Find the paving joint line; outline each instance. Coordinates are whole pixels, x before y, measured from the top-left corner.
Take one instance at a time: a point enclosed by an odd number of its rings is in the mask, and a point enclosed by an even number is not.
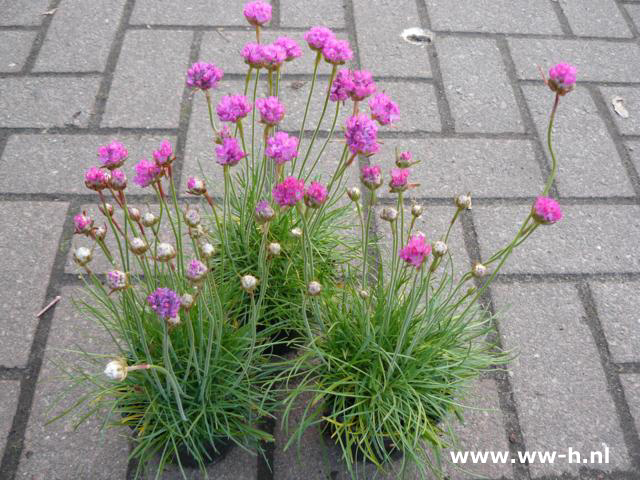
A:
[[[575,35],[572,30],[570,23],[559,1],[553,0],[548,0],[557,18],[562,30],[564,35],[575,37]]]
[[[189,24],[130,24],[127,26],[127,30],[157,30],[180,31],[193,31],[212,32],[216,31],[225,32],[254,32],[254,28],[242,25],[221,25]],[[308,31],[309,27],[279,26],[272,26],[271,29],[279,32],[288,33],[300,33]],[[339,33],[344,33],[348,32],[348,28],[338,27],[332,27],[332,31]]]
[[[55,15],[55,11],[59,6],[62,0],[51,0],[48,5],[48,11],[53,11],[53,13],[49,15],[45,15],[37,31],[36,37],[33,41],[31,48],[20,72],[24,73],[31,72],[34,66],[41,49],[44,43],[46,35]]]

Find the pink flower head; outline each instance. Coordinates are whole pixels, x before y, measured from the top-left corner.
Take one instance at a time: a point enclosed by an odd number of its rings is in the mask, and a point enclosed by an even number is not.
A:
[[[340,101],[346,101],[355,87],[350,70],[343,69],[338,72],[333,82],[331,87],[330,100],[335,102]]]
[[[179,312],[181,302],[180,297],[177,293],[167,288],[158,288],[147,297],[147,301],[154,312],[162,318],[165,319],[175,318]]]
[[[351,92],[351,98],[355,101],[360,101],[373,94],[376,90],[376,85],[373,79],[371,72],[364,70],[352,71],[352,78],[354,86]]]
[[[85,174],[85,186],[91,190],[100,191],[107,187],[110,176],[109,172],[101,169],[97,167],[91,167]]]
[[[278,165],[283,164],[298,156],[297,146],[298,148],[298,138],[291,136],[284,132],[277,132],[276,134],[268,138],[267,141],[266,155],[274,161]]]
[[[260,0],[247,3],[244,7],[243,13],[247,21],[252,25],[257,26],[261,26],[269,22],[272,18],[272,6],[269,4]]]
[[[287,54],[286,50],[282,47],[278,45],[274,44],[268,44],[263,46],[262,51],[262,66],[270,70],[276,70],[285,62],[287,58]]]
[[[341,65],[353,58],[353,52],[350,48],[349,42],[346,40],[340,40],[333,38],[326,42],[322,50],[323,56],[326,61],[334,65]]]
[[[127,183],[127,178],[125,174],[122,170],[116,169],[117,170],[112,170],[110,178],[108,184],[110,188],[116,191],[122,191],[126,189]]]
[[[243,158],[247,156],[240,146],[236,138],[225,138],[222,144],[215,148],[217,159],[217,163],[224,166],[235,166]]]
[[[217,83],[221,80],[224,74],[222,70],[214,65],[204,62],[196,62],[188,69],[186,82],[189,87],[196,88],[203,90],[208,90],[216,87]]]
[[[277,38],[273,44],[282,48],[283,48],[286,53],[286,57],[285,61],[290,61],[301,56],[302,55],[302,51],[300,47],[296,41],[286,36],[282,36]]]
[[[303,199],[304,193],[304,181],[291,176],[286,178],[285,178],[283,182],[275,186],[272,191],[273,198],[280,207],[294,206],[298,202]]]
[[[158,165],[164,165],[169,164],[174,160],[172,146],[168,140],[164,139],[161,144],[160,149],[153,151],[153,157],[155,161]]]
[[[391,192],[400,192],[405,191],[408,187],[408,178],[411,170],[407,169],[393,168],[391,171],[391,179],[389,183],[390,188]]]
[[[334,34],[330,29],[321,26],[312,27],[312,28],[304,34],[304,38],[307,42],[309,46],[312,50],[321,51],[324,47],[327,42],[335,38]]]
[[[396,161],[396,165],[400,168],[407,168],[414,164],[414,163],[418,163],[412,161],[412,153],[409,151],[402,151],[397,156]]]
[[[377,132],[378,128],[374,121],[364,114],[358,114],[350,117],[347,121],[345,136],[349,149],[352,154],[361,154],[370,155],[375,153],[379,150],[379,146],[377,142]]]
[[[228,95],[222,97],[216,108],[219,119],[224,122],[230,122],[235,123],[246,116],[251,110],[251,105],[246,97],[242,95]]]
[[[75,232],[77,234],[89,234],[93,225],[93,219],[84,211],[74,216],[74,220]]]
[[[378,188],[382,185],[382,179],[381,170],[380,166],[363,166],[361,170],[361,180],[364,185],[370,190],[374,190]]]
[[[563,217],[563,213],[560,206],[557,201],[549,197],[539,196],[536,200],[533,207],[533,216],[536,221],[542,224],[552,224],[560,221]]]
[[[187,181],[187,189],[189,194],[196,195],[202,195],[206,193],[206,187],[205,182],[201,179],[197,177],[189,177]]]
[[[277,125],[284,117],[285,111],[284,107],[275,96],[264,98],[258,98],[256,101],[256,106],[260,113],[261,117],[261,122],[270,125]]]
[[[427,243],[424,235],[420,233],[410,236],[407,245],[403,248],[399,250],[399,257],[416,268],[420,268],[431,251],[431,246]]]
[[[194,259],[189,262],[185,276],[192,282],[199,282],[205,277],[208,272],[208,268],[201,260]]]
[[[327,190],[325,186],[318,182],[313,181],[309,187],[307,188],[304,196],[304,200],[305,204],[310,208],[318,208],[326,201],[328,194]]]
[[[118,168],[123,165],[128,156],[128,150],[120,143],[115,141],[110,144],[105,146],[101,146],[98,151],[99,158],[103,167],[110,169]]]
[[[127,274],[124,272],[118,270],[108,271],[106,277],[108,287],[113,291],[118,291],[127,288],[129,283]]]
[[[154,162],[149,161],[145,159],[141,159],[135,167],[136,175],[132,181],[143,188],[148,186],[160,178],[163,172],[162,168]]]
[[[561,95],[565,95],[575,87],[577,70],[576,67],[566,63],[561,63],[550,68],[549,73],[550,78],[548,84],[551,89]]]
[[[381,125],[387,125],[392,123],[399,119],[399,109],[396,103],[391,100],[389,96],[383,93],[379,93],[369,99],[369,105],[372,117]]]
[[[275,216],[275,212],[266,200],[260,200],[256,205],[254,213],[254,217],[258,223],[263,224],[267,222],[272,220]]]
[[[247,64],[254,68],[261,68],[263,65],[263,45],[255,43],[248,43],[242,48],[241,54],[246,64]]]

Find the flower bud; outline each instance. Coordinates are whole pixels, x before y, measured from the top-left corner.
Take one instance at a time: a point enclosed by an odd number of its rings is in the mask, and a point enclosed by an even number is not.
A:
[[[190,177],[187,181],[187,190],[189,194],[196,195],[202,195],[206,193],[206,187],[205,182],[201,179],[197,177]]]
[[[369,293],[367,290],[361,289],[358,292],[359,297],[365,300],[369,298]]]
[[[128,275],[124,272],[118,270],[114,270],[108,272],[106,276],[107,286],[113,291],[118,291],[126,289],[129,285]]]
[[[391,222],[395,221],[397,217],[398,213],[396,209],[392,207],[386,207],[384,208],[383,208],[380,214],[380,218],[386,221]]]
[[[141,223],[146,227],[151,227],[155,225],[159,220],[159,217],[156,217],[153,213],[149,212],[145,212],[142,216],[141,219]]]
[[[127,178],[125,174],[120,170],[113,170],[109,179],[108,185],[112,190],[117,191],[122,191],[126,189],[127,185]]]
[[[148,246],[146,242],[142,238],[138,237],[134,237],[129,243],[129,247],[132,252],[137,255],[144,254],[148,250]]]
[[[80,266],[84,266],[88,264],[92,259],[93,255],[93,251],[87,247],[82,246],[75,249],[73,253],[73,258],[76,263]]]
[[[92,230],[92,234],[93,238],[97,241],[103,241],[106,237],[107,232],[107,228],[106,225],[102,225],[97,227]]]
[[[474,277],[478,278],[482,278],[483,277],[487,274],[488,270],[486,266],[480,263],[475,263],[472,269],[472,273]]]
[[[106,203],[103,205],[99,205],[99,209],[102,214],[109,217],[113,216],[114,211],[114,207],[110,203]]]
[[[135,222],[139,222],[141,218],[141,213],[139,209],[134,207],[128,207],[128,213],[131,220]]]
[[[128,371],[128,366],[126,360],[123,358],[119,358],[109,362],[106,366],[104,373],[110,380],[120,381],[124,381],[126,379]]]
[[[86,234],[90,233],[93,225],[93,219],[84,211],[74,216],[74,220],[75,232],[77,234]]]
[[[258,280],[254,276],[250,275],[245,275],[240,278],[242,288],[248,293],[253,293],[253,292],[256,288],[258,284]]]
[[[176,255],[176,251],[173,245],[165,242],[157,243],[156,250],[156,261],[166,262],[172,260]]]
[[[460,209],[471,209],[472,207],[472,200],[470,194],[465,194],[467,195],[459,195],[455,198],[455,202],[456,206]]]
[[[311,281],[308,285],[308,294],[311,296],[316,296],[320,294],[322,289],[322,287],[320,283],[316,281]]]
[[[395,163],[397,167],[403,169],[408,168],[417,162],[412,161],[412,155],[410,151],[402,151],[397,154]]]
[[[448,247],[445,242],[441,241],[437,241],[432,244],[432,249],[434,256],[439,257],[443,256],[447,253],[448,249]]]
[[[214,246],[211,243],[207,242],[201,242],[199,245],[199,251],[201,256],[206,259],[212,258],[216,251]]]
[[[303,234],[302,228],[296,227],[291,230],[291,235],[295,237],[296,238],[301,238]]]
[[[423,212],[423,206],[418,204],[414,204],[411,209],[411,212],[412,216],[416,218],[421,216]]]
[[[268,244],[267,249],[270,256],[279,256],[281,252],[281,246],[278,242],[273,242]]]
[[[185,310],[189,310],[193,305],[195,301],[194,297],[190,294],[189,293],[185,293],[180,297],[181,303],[181,307],[185,309]]]
[[[183,216],[186,224],[190,227],[194,228],[198,226],[201,222],[201,218],[198,209],[194,207],[188,207],[185,211]]]
[[[262,224],[266,223],[270,221],[274,218],[276,214],[272,207],[270,206],[268,202],[263,200],[258,203],[255,208],[254,215],[255,220],[258,224]]]
[[[347,190],[347,194],[350,199],[351,200],[355,202],[359,200],[361,196],[361,192],[359,188],[355,186],[348,189]]]

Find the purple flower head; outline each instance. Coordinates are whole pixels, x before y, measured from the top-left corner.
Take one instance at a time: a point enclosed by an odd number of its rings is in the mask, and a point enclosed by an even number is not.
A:
[[[334,65],[341,65],[353,58],[353,53],[347,40],[339,40],[334,38],[327,41],[322,50],[323,56],[326,61]]]
[[[271,220],[275,217],[275,212],[266,200],[260,200],[256,205],[254,213],[254,218],[259,224],[263,224]]]
[[[410,173],[410,169],[393,168],[391,171],[391,179],[389,183],[390,188],[391,192],[400,192],[405,191],[408,187],[408,178]]]
[[[247,3],[244,7],[243,13],[247,21],[252,25],[257,26],[261,26],[269,22],[272,17],[272,7],[271,5],[260,0]]]
[[[371,72],[364,70],[357,70],[351,72],[353,82],[354,86],[351,92],[351,98],[355,101],[360,101],[376,92],[376,85],[373,79]]]
[[[555,92],[563,96],[574,88],[576,81],[577,68],[571,65],[564,63],[560,63],[549,69],[549,87]]]
[[[128,277],[126,273],[118,270],[114,270],[108,272],[106,276],[107,282],[107,286],[113,291],[117,291],[122,290],[128,287]]]
[[[75,232],[77,234],[87,234],[91,231],[93,224],[93,219],[84,211],[74,216],[74,220]]]
[[[287,58],[287,54],[286,50],[282,47],[275,44],[268,44],[263,46],[262,53],[262,66],[270,70],[274,70],[278,68],[285,62]]]
[[[326,201],[328,194],[326,187],[320,183],[313,181],[309,187],[307,188],[304,196],[304,200],[305,204],[310,208],[318,208]]]
[[[222,144],[225,138],[229,138],[233,137],[230,126],[227,124],[221,124],[220,128],[219,128],[214,137],[214,142],[217,144]]]
[[[340,101],[346,101],[349,97],[355,85],[350,71],[345,69],[338,72],[333,82],[331,87],[330,100],[335,102]]]
[[[307,42],[309,46],[312,50],[321,51],[324,47],[327,42],[335,38],[334,34],[330,29],[321,26],[312,27],[312,28],[304,34],[304,38]]]
[[[412,153],[409,151],[402,151],[397,156],[395,164],[400,168],[407,168],[418,162],[412,162]]]
[[[205,277],[208,272],[208,267],[204,263],[197,259],[193,259],[189,263],[187,267],[186,276],[189,280],[195,283],[199,282]]]
[[[169,164],[174,160],[172,146],[168,140],[164,139],[161,144],[160,149],[153,151],[153,157],[155,161],[158,165],[164,165]]]
[[[283,164],[298,156],[297,146],[298,148],[298,138],[291,136],[284,132],[277,132],[276,134],[268,138],[267,141],[266,155],[274,161],[278,165]]]
[[[364,185],[370,190],[374,190],[378,188],[382,185],[382,179],[381,170],[380,166],[374,165],[376,166],[363,166],[361,170],[361,180]]]
[[[261,68],[263,65],[263,45],[256,43],[248,43],[242,48],[241,54],[246,64],[247,64],[254,68]]]
[[[203,90],[208,90],[216,87],[217,83],[221,80],[224,75],[222,70],[214,65],[204,62],[196,62],[188,69],[187,74],[186,82],[189,87],[196,88]]]
[[[201,179],[197,177],[189,177],[187,181],[187,187],[188,193],[195,195],[203,195],[206,191],[206,187],[205,182]]]
[[[389,96],[383,93],[379,93],[369,99],[369,105],[372,117],[381,125],[388,125],[399,119],[399,109],[396,103],[391,100]]]
[[[147,301],[154,312],[163,319],[171,319],[177,317],[181,305],[180,297],[177,293],[167,288],[158,288],[147,297]]]
[[[304,193],[304,181],[291,176],[286,178],[285,178],[283,182],[275,186],[272,191],[273,198],[280,207],[294,206],[298,202],[303,199]]]
[[[154,162],[149,161],[145,159],[141,159],[135,167],[136,175],[133,179],[134,183],[144,188],[150,185],[161,177],[163,169]]]
[[[557,201],[549,197],[539,196],[536,200],[533,207],[533,216],[536,221],[542,224],[552,224],[560,221],[563,217],[563,213],[560,206]]]
[[[235,123],[246,116],[251,110],[251,105],[246,97],[242,95],[228,95],[222,97],[216,108],[218,116],[221,121]]]
[[[375,122],[364,114],[358,114],[350,117],[347,121],[345,136],[349,149],[352,154],[361,154],[370,155],[375,153],[379,150],[379,146],[377,142],[377,132],[378,128]]]
[[[85,186],[91,190],[100,191],[107,187],[110,176],[109,172],[101,169],[97,167],[91,167],[85,174]]]
[[[403,248],[399,250],[399,257],[403,260],[416,268],[420,268],[431,251],[431,246],[427,243],[424,235],[420,233],[410,236],[407,245]]]
[[[284,49],[286,53],[286,57],[285,61],[290,61],[301,56],[302,52],[301,48],[296,41],[286,36],[282,36],[277,38],[273,44],[280,47]]]
[[[256,101],[256,106],[260,113],[261,117],[261,122],[270,125],[276,125],[284,118],[285,112],[284,106],[279,101],[277,97],[273,96],[265,98],[258,98]]]
[[[105,146],[101,146],[98,151],[99,158],[103,167],[110,169],[118,168],[123,165],[128,156],[128,150],[120,143],[115,141],[110,144]]]
[[[110,188],[116,191],[122,191],[126,189],[127,183],[127,178],[125,174],[122,170],[116,169],[111,172],[111,175],[108,183]]]
[[[217,163],[224,166],[235,166],[243,158],[247,156],[240,146],[236,138],[225,138],[222,144],[215,148],[217,159]]]

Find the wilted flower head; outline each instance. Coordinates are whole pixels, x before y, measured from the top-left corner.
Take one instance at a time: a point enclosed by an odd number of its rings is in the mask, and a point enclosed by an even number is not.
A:
[[[349,149],[352,154],[361,154],[370,155],[378,152],[379,148],[377,141],[377,134],[378,128],[375,122],[364,114],[359,114],[351,116],[347,121],[345,135]]]
[[[391,193],[392,192],[400,192],[405,191],[408,187],[408,178],[410,173],[410,169],[403,169],[393,168],[391,171],[391,179],[389,183]]]
[[[287,162],[298,156],[297,146],[298,148],[298,138],[291,136],[284,132],[277,132],[276,134],[268,138],[267,141],[266,155],[279,165]]]
[[[310,208],[318,208],[326,201],[328,193],[325,186],[318,182],[312,181],[310,186],[306,190],[304,195],[304,199],[305,205]]]
[[[281,251],[281,246],[278,242],[273,242],[268,244],[267,249],[270,256],[276,256],[280,255]]]
[[[245,275],[240,278],[242,288],[246,291],[246,292],[251,293],[256,289],[258,282],[258,281],[255,276],[249,275]]]
[[[203,258],[208,259],[212,257],[215,253],[215,248],[211,243],[207,242],[202,242],[200,243],[199,243],[198,247],[200,254]]]
[[[376,85],[373,79],[371,72],[365,70],[351,71],[352,80],[354,85],[350,95],[354,101],[361,101],[376,92]]]
[[[228,95],[222,97],[216,108],[218,116],[221,121],[234,123],[243,118],[251,111],[251,105],[246,96],[242,95]]]
[[[184,218],[185,222],[188,226],[193,228],[197,227],[200,223],[201,219],[199,211],[196,207],[188,206],[184,213]]]
[[[187,181],[187,187],[188,193],[195,195],[203,195],[206,191],[206,187],[205,182],[201,179],[197,177],[189,177]]]
[[[572,90],[575,85],[577,71],[576,67],[566,63],[560,63],[549,69],[549,79],[548,84],[552,91],[556,92],[560,95],[564,95]]]
[[[246,64],[247,64],[254,68],[261,68],[263,65],[263,45],[256,43],[250,42],[245,45],[242,50],[241,54]]]
[[[174,159],[172,147],[168,140],[164,139],[161,144],[160,148],[153,152],[153,157],[155,161],[158,165],[166,165],[171,163]]]
[[[487,274],[488,270],[486,266],[480,263],[475,263],[473,266],[472,271],[472,275],[477,278],[481,278],[485,276]]]
[[[376,166],[363,166],[361,170],[361,182],[370,190],[374,190],[378,188],[382,185],[382,179],[381,170],[380,166],[374,165]]]
[[[272,220],[275,216],[275,212],[266,200],[260,200],[255,207],[254,216],[257,223],[262,224]]]
[[[330,100],[335,102],[340,101],[346,101],[349,97],[355,85],[350,71],[345,69],[338,72],[331,86]]]
[[[410,151],[402,151],[396,156],[396,160],[395,162],[397,167],[402,168],[407,168],[416,163],[418,162],[412,162],[412,155]]]
[[[135,167],[136,175],[132,181],[143,188],[148,186],[159,179],[163,173],[163,169],[154,162],[149,161],[145,159],[141,159]]]
[[[222,70],[214,65],[204,62],[196,62],[188,69],[186,82],[189,87],[196,88],[203,90],[208,90],[216,87],[217,83],[221,80],[224,75]]]
[[[439,257],[444,255],[448,252],[448,247],[446,243],[442,241],[439,240],[433,243],[433,251],[434,255]]]
[[[273,44],[280,47],[284,49],[286,53],[286,61],[290,61],[301,56],[302,55],[302,51],[300,47],[296,41],[286,36],[282,36],[277,38]]]
[[[179,295],[168,288],[158,288],[147,297],[147,301],[151,308],[157,315],[166,320],[177,317],[178,316],[181,302]]]
[[[320,283],[316,281],[311,281],[308,285],[307,291],[310,296],[316,296],[320,294],[322,289],[322,287]]]
[[[455,199],[455,203],[458,208],[461,209],[471,209],[472,207],[472,200],[470,195],[468,194],[461,194],[463,195],[458,195]]]
[[[414,204],[411,209],[411,213],[413,217],[417,217],[416,218],[421,216],[423,212],[423,208],[422,205],[418,204]]]
[[[100,191],[107,187],[110,176],[109,172],[96,167],[91,167],[85,174],[85,186],[91,190]]]
[[[207,266],[201,261],[196,259],[192,259],[189,263],[187,267],[186,276],[188,280],[192,282],[197,283],[204,279],[208,272]]]
[[[93,229],[91,232],[92,237],[97,241],[101,241],[105,239],[107,232],[107,230],[106,225],[102,225]]]
[[[80,266],[85,266],[91,261],[93,257],[93,253],[92,249],[82,246],[77,248],[73,252],[73,258],[76,263]]]
[[[122,170],[114,169],[116,170],[112,170],[110,178],[108,184],[110,188],[116,191],[121,191],[126,189],[127,183],[127,178],[125,174]]]
[[[323,49],[326,43],[330,40],[334,39],[335,37],[334,33],[329,29],[325,27],[319,26],[315,26],[317,27],[312,27],[309,31],[305,33],[304,38],[307,42],[310,48],[313,50],[319,51]]]
[[[275,186],[272,191],[273,198],[280,207],[294,206],[297,203],[304,197],[304,181],[295,177],[290,176],[290,177],[285,178],[283,182]]]
[[[109,379],[117,381],[123,381],[126,379],[128,372],[128,366],[126,360],[121,358],[114,360],[110,361],[106,366],[104,373]]]
[[[108,272],[106,276],[107,286],[113,291],[117,291],[125,289],[129,286],[128,277],[126,273],[118,270],[114,270]]]
[[[287,54],[286,50],[282,47],[278,45],[274,44],[265,44],[262,49],[262,66],[270,70],[276,70],[285,62],[287,58]]]
[[[303,236],[303,232],[301,228],[297,227],[294,227],[290,232],[292,236],[296,238],[300,238]]]
[[[355,186],[354,186],[347,189],[347,194],[350,199],[351,200],[355,202],[359,200],[361,196],[361,192],[359,188]]]
[[[74,220],[75,232],[77,234],[88,234],[91,230],[94,222],[92,218],[84,211],[74,216]]]
[[[243,13],[247,21],[252,25],[257,26],[261,26],[269,22],[272,17],[272,6],[264,1],[257,0],[248,3],[244,6]]]
[[[141,219],[141,223],[146,227],[151,227],[157,223],[160,219],[151,212],[146,212],[142,215]]]
[[[217,159],[216,162],[221,165],[226,166],[233,166],[239,163],[241,159],[248,155],[243,151],[236,138],[225,138],[221,145],[216,146],[215,150]]]
[[[102,214],[109,217],[113,216],[114,211],[114,207],[109,202],[102,204],[99,205],[99,209]]]
[[[130,250],[135,254],[138,255],[144,254],[147,251],[148,247],[147,243],[142,238],[138,237],[134,237],[128,242]]]
[[[272,96],[265,98],[258,98],[256,101],[256,108],[259,110],[261,118],[261,122],[270,125],[276,125],[284,118],[285,112],[285,108],[276,96]]]
[[[166,262],[171,260],[175,257],[177,252],[175,248],[171,243],[161,242],[156,245],[155,250],[156,257],[155,257],[157,261]]]
[[[391,207],[384,207],[381,212],[379,217],[383,220],[390,222],[394,222],[397,218],[398,214],[398,212],[395,208]]]
[[[138,222],[141,218],[141,213],[139,209],[135,207],[130,206],[126,208],[129,216],[134,222]]]
[[[120,143],[115,141],[108,145],[99,147],[98,154],[101,162],[103,166],[109,169],[117,168],[123,165],[128,156],[128,150]]]
[[[326,42],[322,50],[323,56],[326,61],[334,65],[341,65],[353,58],[353,53],[347,40],[341,40],[333,38]]]
[[[557,201],[549,197],[539,196],[536,200],[533,207],[533,216],[536,221],[541,224],[552,224],[560,221],[563,217],[563,213],[560,206]]]
[[[389,96],[383,93],[379,93],[369,99],[368,103],[370,108],[372,117],[382,125],[388,125],[399,119],[399,109],[396,103],[391,100]]]
[[[399,251],[400,258],[416,268],[420,268],[431,251],[431,246],[426,241],[425,236],[421,233],[410,236],[407,245]]]

